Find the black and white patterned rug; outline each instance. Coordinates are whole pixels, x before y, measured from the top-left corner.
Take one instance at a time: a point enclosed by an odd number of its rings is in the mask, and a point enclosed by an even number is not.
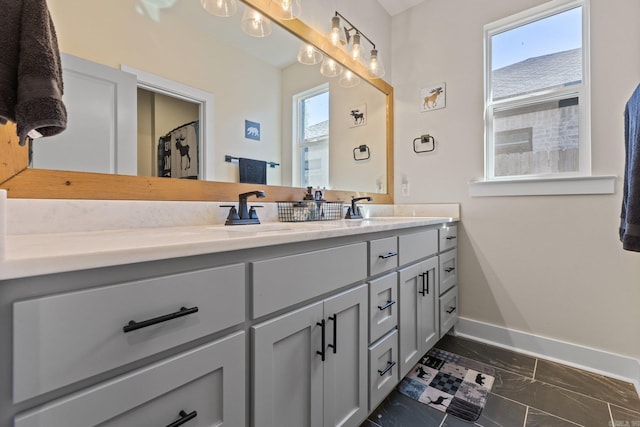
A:
[[[495,372],[492,368],[467,358],[438,349],[432,349],[427,354],[409,373],[398,386],[398,391],[407,396],[430,406],[436,409],[470,422],[476,421],[480,416],[494,382]]]

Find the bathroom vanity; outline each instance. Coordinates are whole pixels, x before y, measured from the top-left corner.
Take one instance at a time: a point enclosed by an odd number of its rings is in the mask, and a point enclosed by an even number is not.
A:
[[[457,217],[386,218],[306,223],[273,223],[237,227],[197,226],[10,237],[0,279],[0,425],[53,427],[195,425],[252,426],[256,427],[360,425],[426,351],[455,324],[457,317]]]

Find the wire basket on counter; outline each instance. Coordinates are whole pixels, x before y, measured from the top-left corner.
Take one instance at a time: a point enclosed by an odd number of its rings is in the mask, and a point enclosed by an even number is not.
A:
[[[334,202],[322,201],[310,201],[295,201],[291,202],[277,201],[279,221],[284,222],[324,221],[334,220],[338,220],[342,219],[343,213],[343,201]]]

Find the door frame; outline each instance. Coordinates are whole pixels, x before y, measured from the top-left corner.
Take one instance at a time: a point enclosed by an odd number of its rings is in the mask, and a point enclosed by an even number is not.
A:
[[[214,142],[214,94],[132,67],[122,64],[120,70],[133,74],[137,77],[137,86],[142,89],[190,102],[199,104],[199,164],[199,175],[202,180],[214,180],[214,152],[213,148]]]

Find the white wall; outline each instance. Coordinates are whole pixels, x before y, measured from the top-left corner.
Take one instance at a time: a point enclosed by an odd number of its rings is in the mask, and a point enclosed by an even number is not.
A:
[[[593,174],[618,175],[616,193],[612,195],[574,196],[500,197],[471,198],[467,182],[483,178],[483,25],[544,2],[540,0],[493,0],[480,5],[470,0],[428,0],[392,19],[392,45],[396,109],[395,115],[396,203],[460,202],[463,217],[459,244],[460,268],[460,315],[467,318],[631,357],[640,357],[640,254],[623,251],[617,237],[621,199],[624,162],[623,114],[625,103],[640,80],[640,28],[637,24],[640,8],[638,0],[591,0],[592,139]],[[419,113],[419,88],[443,81],[447,84],[447,108],[425,113]],[[426,131],[434,135],[438,144],[435,153],[416,155],[411,151],[410,141]],[[404,176],[410,183],[410,195],[403,198],[400,188]]]

